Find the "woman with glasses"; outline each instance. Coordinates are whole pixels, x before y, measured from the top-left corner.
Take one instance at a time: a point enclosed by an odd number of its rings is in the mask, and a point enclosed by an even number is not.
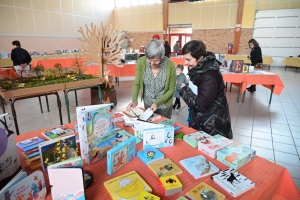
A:
[[[163,45],[157,40],[151,40],[147,45],[145,49],[145,56],[140,58],[137,62],[136,69],[136,74],[132,92],[132,102],[127,106],[127,110],[130,111],[130,109],[138,105],[138,94],[140,93],[142,101],[144,102],[144,106],[146,109],[150,108],[156,113],[168,118],[171,118],[172,112],[173,95],[175,91],[176,83],[176,69],[174,63],[165,56],[165,49]]]

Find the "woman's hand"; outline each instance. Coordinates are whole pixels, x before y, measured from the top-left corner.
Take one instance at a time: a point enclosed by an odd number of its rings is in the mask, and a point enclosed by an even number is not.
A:
[[[137,106],[139,104],[136,102],[133,102],[129,103],[129,104],[126,109],[129,113],[132,107],[133,108]]]
[[[185,87],[186,85],[187,84],[183,83],[181,84],[181,88]]]
[[[154,103],[153,103],[150,108],[154,113],[157,109],[157,105]]]

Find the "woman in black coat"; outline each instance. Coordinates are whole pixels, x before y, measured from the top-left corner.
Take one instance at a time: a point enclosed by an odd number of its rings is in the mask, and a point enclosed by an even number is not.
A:
[[[225,87],[222,75],[219,70],[220,62],[215,58],[215,54],[206,51],[206,45],[201,41],[192,40],[185,44],[182,50],[183,56],[185,60],[185,65],[188,65],[188,74],[193,84],[197,86],[197,95],[193,93],[191,89],[183,84],[179,94],[190,108],[189,117],[189,126],[197,130],[201,130],[211,135],[219,134],[227,138],[232,139],[233,135],[232,136],[231,122],[227,100],[224,91]]]
[[[164,48],[165,46],[165,56],[169,58],[170,58],[171,49],[169,43],[168,45],[168,41],[165,41]]]

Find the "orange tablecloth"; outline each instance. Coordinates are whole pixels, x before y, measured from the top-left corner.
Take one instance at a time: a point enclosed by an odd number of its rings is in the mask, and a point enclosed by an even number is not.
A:
[[[103,182],[133,170],[136,170],[140,175],[152,188],[154,194],[159,196],[164,200],[173,200],[181,196],[185,196],[186,192],[196,185],[201,182],[205,182],[226,195],[227,199],[240,199],[247,200],[251,199],[255,200],[260,199],[300,199],[300,195],[296,186],[287,170],[285,168],[258,156],[252,161],[238,170],[241,173],[256,183],[255,188],[250,190],[237,198],[234,198],[217,184],[209,177],[202,178],[195,180],[179,163],[180,160],[186,158],[198,155],[203,155],[216,165],[222,170],[226,169],[227,166],[214,159],[208,157],[196,149],[193,148],[183,141],[175,140],[174,147],[161,148],[160,150],[164,153],[166,158],[170,158],[180,166],[182,167],[183,173],[179,174],[178,177],[183,185],[183,191],[180,193],[165,197],[158,181],[158,177],[137,157],[131,161],[121,169],[111,176],[107,175],[106,170],[106,160],[105,158],[94,164],[89,166],[85,165],[83,169],[90,171],[94,176],[94,182],[90,188],[86,190],[87,199],[96,200],[105,200],[112,199],[104,187]],[[34,136],[42,137],[41,130],[19,135],[16,138],[16,143]],[[21,159],[22,167],[28,169],[28,167],[20,150],[19,155]],[[132,129],[124,126],[123,122],[118,122],[117,125],[121,128],[133,133]],[[195,130],[181,125],[184,128],[181,130],[187,134],[195,132]],[[142,150],[142,145],[141,143],[137,145],[137,151]],[[66,125],[72,128],[74,127],[74,122]],[[49,192],[49,184],[46,180],[47,184],[47,191]],[[50,193],[46,199],[51,199]],[[47,181],[48,179],[47,174],[44,173]]]
[[[185,61],[184,58],[180,57],[170,57],[170,58],[174,63],[176,67],[178,64],[183,64],[183,66]]]
[[[36,67],[38,64],[43,65],[46,69],[49,68],[53,68],[56,63],[60,63],[62,66],[66,68],[66,67],[70,67],[72,66],[72,62],[74,58],[51,58],[49,59],[44,59],[36,60],[32,60],[31,65],[32,68]]]
[[[13,68],[0,68],[0,74],[1,78],[0,79],[10,78],[11,79],[17,78],[18,76]]]

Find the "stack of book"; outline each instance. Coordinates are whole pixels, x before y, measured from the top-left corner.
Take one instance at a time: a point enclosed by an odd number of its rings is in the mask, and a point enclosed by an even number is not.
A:
[[[198,146],[198,142],[205,141],[209,138],[211,138],[213,137],[208,134],[202,131],[198,131],[200,132],[197,132],[189,134],[183,136],[183,140],[187,143],[194,148],[197,148]]]

